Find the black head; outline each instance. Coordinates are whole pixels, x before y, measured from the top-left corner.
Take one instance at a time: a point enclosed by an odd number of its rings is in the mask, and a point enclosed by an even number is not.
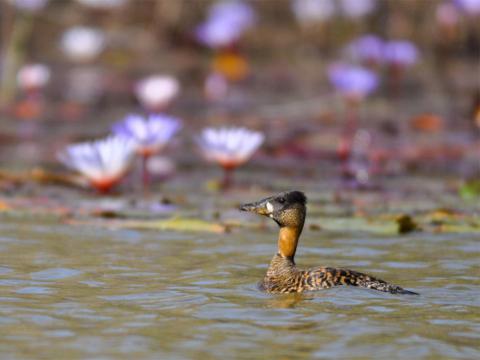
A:
[[[307,199],[303,192],[297,191],[286,191],[253,203],[244,204],[240,208],[240,210],[254,212],[258,214],[270,217],[274,220],[281,226],[303,226],[306,212],[306,205]]]

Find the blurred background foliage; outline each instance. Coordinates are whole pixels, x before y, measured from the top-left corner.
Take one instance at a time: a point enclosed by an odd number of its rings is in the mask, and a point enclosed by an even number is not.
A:
[[[266,135],[266,143],[259,157],[305,159],[335,156],[345,123],[345,111],[328,78],[328,66],[337,61],[346,61],[345,47],[361,35],[374,34],[385,40],[401,39],[414,42],[419,54],[417,63],[405,72],[398,91],[391,84],[395,75],[383,67],[374,70],[382,76],[381,86],[360,109],[360,128],[369,128],[375,140],[371,150],[378,158],[395,158],[401,154],[398,164],[414,169],[456,170],[464,177],[477,176],[479,171],[478,149],[479,105],[479,59],[480,25],[478,7],[474,1],[416,0],[388,0],[366,1],[373,8],[359,16],[346,10],[358,6],[358,2],[319,0],[333,5],[337,12],[318,16],[295,13],[295,1],[283,0],[248,1],[255,14],[254,24],[228,48],[226,57],[224,50],[205,46],[196,37],[195,30],[207,17],[208,11],[215,2],[203,0],[103,0],[94,1],[44,0],[32,11],[33,0],[1,0],[1,85],[0,146],[4,149],[0,159],[11,167],[27,167],[33,164],[56,162],[55,153],[69,142],[89,139],[108,133],[111,124],[128,113],[142,111],[135,93],[135,84],[145,77],[156,74],[166,74],[177,78],[182,89],[168,111],[184,120],[183,136],[176,148],[175,157],[188,163],[197,160],[191,135],[206,125],[241,125],[263,131]],[[88,26],[101,32],[103,43],[98,55],[79,59],[68,55],[62,48],[61,42],[65,32],[75,26]],[[50,71],[49,81],[42,90],[41,103],[32,103],[27,90],[18,85],[17,74],[24,64],[43,63]],[[228,82],[228,94],[213,100],[205,94],[205,82],[212,70],[223,73]]]

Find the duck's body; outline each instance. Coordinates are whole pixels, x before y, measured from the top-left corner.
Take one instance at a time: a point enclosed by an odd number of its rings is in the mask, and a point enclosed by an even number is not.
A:
[[[278,251],[271,261],[265,277],[259,285],[262,290],[271,293],[298,293],[306,291],[311,291],[329,288],[341,285],[357,286],[397,294],[417,294],[412,292],[365,274],[351,270],[328,267],[320,267],[304,270],[297,268],[294,259],[299,237],[302,231],[306,213],[306,199],[303,193],[295,191],[280,194],[273,197],[267,198],[255,203],[243,205],[242,210],[255,212],[259,214],[268,216],[275,220],[280,227],[278,243]]]
[[[312,291],[343,285],[357,286],[386,292],[402,294],[416,294],[398,286],[390,284],[384,281],[362,273],[353,270],[329,267],[320,267],[304,270],[298,268],[293,261],[276,253],[272,260],[265,276],[259,284],[260,289],[272,293],[286,293]]]

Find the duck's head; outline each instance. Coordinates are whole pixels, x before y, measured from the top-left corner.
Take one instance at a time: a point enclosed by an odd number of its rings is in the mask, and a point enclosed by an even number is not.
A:
[[[240,208],[240,210],[252,212],[272,218],[280,227],[303,227],[306,213],[306,197],[302,191],[286,191],[270,197],[265,198],[256,202],[244,204]]]

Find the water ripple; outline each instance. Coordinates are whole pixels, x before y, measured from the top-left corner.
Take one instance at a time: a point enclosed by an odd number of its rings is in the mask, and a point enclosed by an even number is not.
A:
[[[46,287],[25,287],[15,291],[15,292],[19,294],[32,294],[34,295],[39,294],[37,295],[49,294],[54,293],[54,290],[51,289]]]
[[[0,267],[0,275],[8,274],[9,273],[13,272],[13,270],[7,267]]]
[[[31,278],[35,280],[58,280],[76,276],[82,273],[81,271],[73,269],[65,268],[51,268],[41,271],[35,272],[30,274]]]

